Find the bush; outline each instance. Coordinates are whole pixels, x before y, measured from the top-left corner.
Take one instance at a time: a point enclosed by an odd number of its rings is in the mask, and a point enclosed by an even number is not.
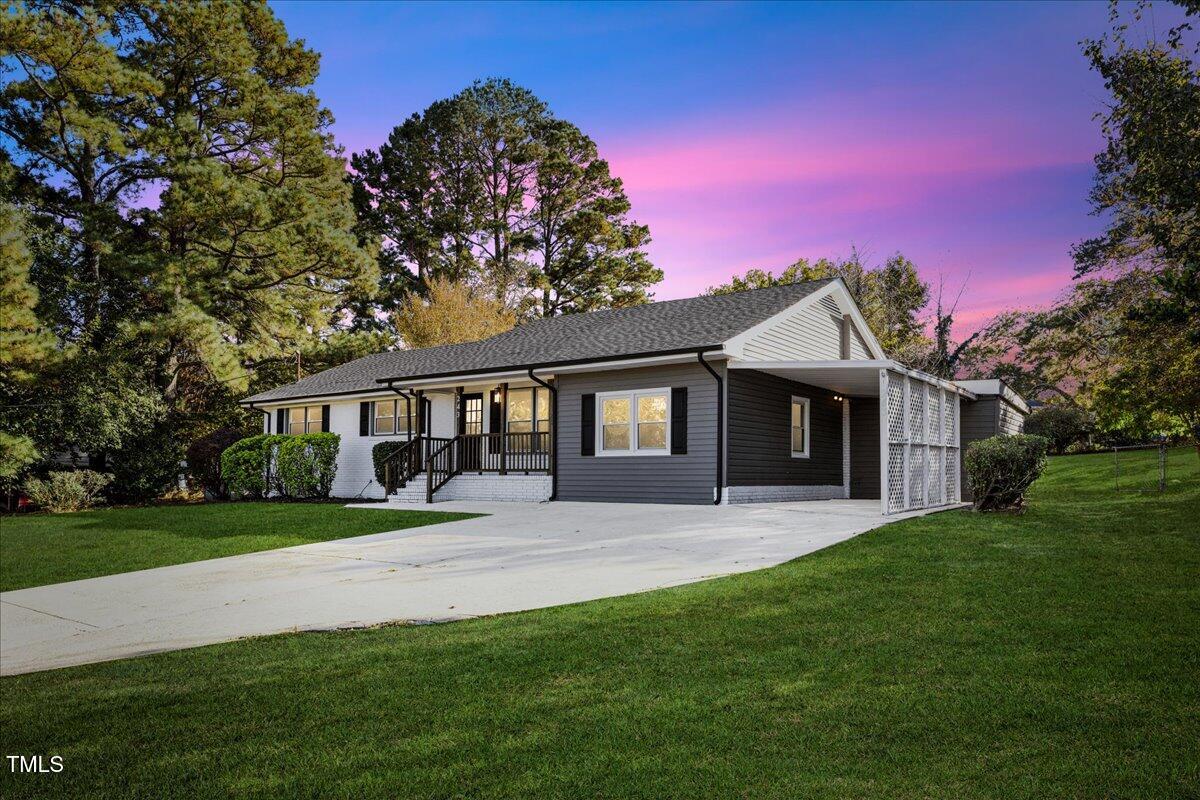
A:
[[[231,497],[235,499],[266,497],[275,488],[273,471],[274,453],[279,440],[285,437],[278,435],[263,434],[242,439],[227,447],[221,454],[221,477]]]
[[[385,462],[407,444],[407,440],[382,441],[372,447],[372,457],[375,479],[381,486],[385,484]]]
[[[112,453],[110,459],[113,481],[108,491],[109,498],[117,502],[142,503],[154,500],[166,492],[178,489],[182,472],[181,464],[183,456],[182,447],[176,439],[173,427],[167,424],[160,424],[125,441],[119,450]]]
[[[1053,453],[1062,454],[1072,445],[1083,440],[1088,436],[1091,426],[1088,414],[1082,409],[1068,405],[1057,404],[1038,407],[1025,419],[1024,433],[1041,436],[1047,439]]]
[[[1047,439],[1034,435],[1000,435],[972,443],[968,446],[964,459],[968,485],[974,498],[974,508],[979,511],[1019,510],[1023,508],[1025,491],[1041,475],[1046,463]]]
[[[336,460],[340,445],[340,435],[326,432],[283,436],[278,448],[277,459],[277,472],[282,491],[285,496],[298,499],[313,498],[325,498],[329,496],[337,469]]]
[[[216,498],[228,498],[228,488],[222,478],[222,470],[221,458],[224,451],[242,438],[242,433],[239,429],[231,427],[221,427],[192,442],[186,452],[189,486],[201,488],[208,496]]]
[[[24,490],[29,497],[37,506],[54,513],[76,511],[93,506],[103,490],[113,479],[111,475],[99,473],[89,470],[57,471],[49,473],[45,479],[31,478],[25,481]]]

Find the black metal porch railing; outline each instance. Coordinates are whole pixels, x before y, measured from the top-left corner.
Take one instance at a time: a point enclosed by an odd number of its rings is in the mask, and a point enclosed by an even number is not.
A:
[[[432,495],[455,475],[466,473],[530,474],[543,473],[549,474],[552,470],[551,438],[548,431],[503,433],[463,434],[450,438],[421,436],[415,437],[391,455],[384,464],[384,489],[388,497],[425,471],[427,500],[431,502]]]
[[[398,488],[403,488],[414,476],[420,472],[424,462],[427,443],[426,437],[417,436],[405,443],[384,462],[384,487],[386,497],[394,494]]]
[[[426,486],[426,503],[432,503],[434,493],[444,485],[459,472],[458,465],[459,445],[463,437],[459,436],[448,440],[439,440],[440,444],[431,443],[425,465],[427,479]]]
[[[460,440],[461,471],[469,473],[549,473],[552,465],[549,432],[511,432],[506,434],[495,433],[463,435]]]

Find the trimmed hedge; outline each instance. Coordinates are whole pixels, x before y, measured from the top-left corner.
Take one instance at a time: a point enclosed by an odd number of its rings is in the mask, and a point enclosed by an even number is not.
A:
[[[266,497],[276,488],[272,469],[274,464],[274,452],[281,435],[262,434],[242,439],[225,449],[221,456],[221,476],[232,498],[237,499],[249,498],[254,499]]]
[[[281,440],[277,454],[277,471],[282,495],[298,499],[317,498],[328,498],[337,469],[337,456],[340,446],[340,435],[332,433],[323,432],[298,435],[288,435],[277,437]]]
[[[337,468],[336,460],[340,445],[340,435],[331,433],[310,433],[297,435],[265,434],[245,438],[228,447],[221,455],[221,475],[233,499],[269,497],[274,494],[296,499],[324,498],[329,496]]]
[[[402,440],[378,442],[372,449],[372,456],[374,475],[377,482],[382,487],[385,483],[385,462],[408,442],[407,438]]]
[[[1041,436],[1020,434],[1022,435],[1001,435],[971,443],[966,450],[964,461],[968,485],[974,498],[974,509],[980,511],[1023,510],[1025,490],[1043,473],[1049,441]]]

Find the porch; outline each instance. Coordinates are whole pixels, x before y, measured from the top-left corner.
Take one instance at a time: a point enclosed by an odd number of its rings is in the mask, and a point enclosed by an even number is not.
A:
[[[408,438],[382,463],[384,496],[398,502],[431,502],[438,500],[546,500],[553,493],[555,404],[555,387],[532,376],[530,380],[481,385],[436,386],[413,389],[390,387],[399,397],[393,401],[376,401],[372,407],[372,432],[394,425],[397,434]],[[457,480],[454,489],[447,486]]]

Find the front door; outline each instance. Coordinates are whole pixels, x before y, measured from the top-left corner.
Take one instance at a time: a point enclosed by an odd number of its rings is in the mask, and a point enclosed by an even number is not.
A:
[[[460,400],[458,433],[465,436],[460,450],[462,461],[461,468],[465,471],[479,470],[482,464],[483,430],[483,393],[461,394]]]

